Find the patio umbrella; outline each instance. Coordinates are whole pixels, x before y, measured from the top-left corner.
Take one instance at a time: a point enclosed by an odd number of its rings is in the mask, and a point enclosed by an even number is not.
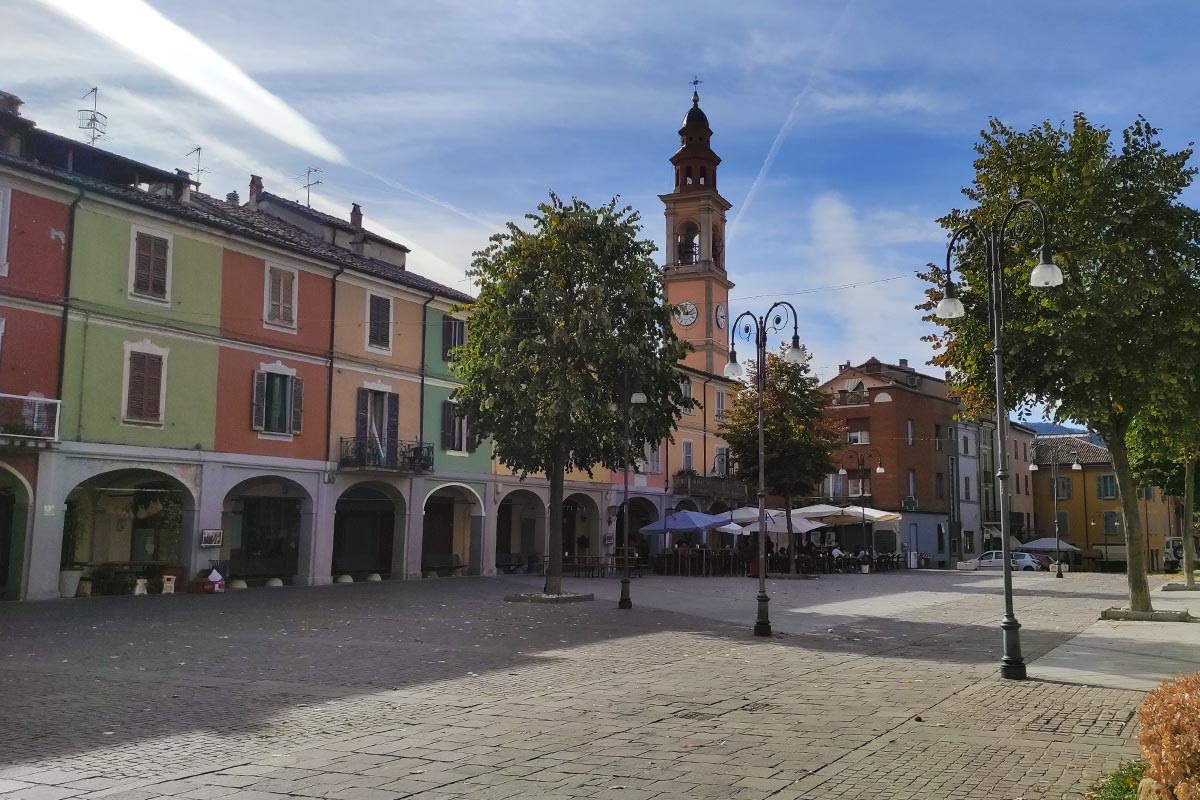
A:
[[[827,504],[816,504],[795,509],[790,513],[795,517],[814,519],[818,519],[840,513],[843,510],[839,507]]]
[[[1048,552],[1052,552],[1060,549],[1065,552],[1081,552],[1080,549],[1072,545],[1065,541],[1057,540],[1053,538],[1041,538],[1019,545],[1019,549],[1029,551]]]
[[[792,518],[792,532],[796,534],[803,534],[828,526],[825,522],[801,518]],[[766,530],[769,533],[788,533],[788,526],[786,516],[781,515],[774,517],[768,516]],[[758,530],[758,520],[741,526],[741,532],[753,533]]]
[[[728,519],[732,522],[742,524],[749,522],[757,522],[759,515],[759,510],[757,506],[751,506],[747,505],[736,509],[728,513]],[[783,515],[783,510],[767,508],[768,517]],[[722,517],[727,516],[722,513]]]
[[[648,525],[639,530],[644,533],[690,533],[703,532],[717,528],[730,523],[725,517],[706,514],[698,512],[685,510],[675,512],[662,519]]]

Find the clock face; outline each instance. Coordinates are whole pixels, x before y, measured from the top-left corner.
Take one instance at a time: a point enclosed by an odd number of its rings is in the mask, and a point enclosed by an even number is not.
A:
[[[727,311],[724,305],[718,304],[715,310],[715,321],[718,328],[722,330],[726,329],[727,319]]]
[[[698,317],[698,311],[696,305],[689,301],[685,301],[677,306],[675,313],[676,319],[682,327],[689,327],[695,323]]]

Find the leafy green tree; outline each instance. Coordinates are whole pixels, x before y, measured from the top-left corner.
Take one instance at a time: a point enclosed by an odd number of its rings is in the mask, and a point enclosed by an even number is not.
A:
[[[764,395],[764,440],[765,484],[770,493],[784,498],[788,529],[789,552],[795,552],[790,511],[793,496],[811,493],[811,489],[835,469],[831,454],[839,446],[843,432],[841,423],[825,417],[829,400],[812,374],[808,358],[801,363],[789,363],[781,354],[769,353],[767,357],[766,388]],[[736,464],[736,476],[752,486],[758,484],[758,395],[755,385],[745,385],[738,388],[720,426],[721,434],[728,443]],[[795,562],[793,557],[788,560],[793,571]]]
[[[1183,376],[1171,391],[1155,400],[1135,420],[1127,437],[1132,469],[1140,484],[1162,486],[1164,491],[1184,498],[1183,519],[1180,534],[1183,540],[1182,569],[1186,586],[1195,586],[1194,569],[1195,557],[1193,536],[1194,526],[1194,502],[1197,479],[1197,465],[1200,461],[1200,379],[1194,373]]]
[[[1033,198],[1045,208],[1057,261],[1065,272],[1066,284],[1051,290],[1029,288],[1030,269],[1038,260],[1039,226],[1023,212],[1007,234],[1004,309],[1006,392],[1026,414],[1038,403],[1057,408],[1056,417],[1086,424],[1109,442],[1125,516],[1130,607],[1150,610],[1143,535],[1125,438],[1132,423],[1148,404],[1200,365],[1200,277],[1197,272],[1200,216],[1178,199],[1196,173],[1188,164],[1192,150],[1167,151],[1158,139],[1158,131],[1140,118],[1124,131],[1118,147],[1109,130],[1092,124],[1080,113],[1069,127],[1046,122],[1022,133],[993,119],[976,147],[975,179],[962,193],[980,207],[971,216],[980,225],[998,223],[1015,197]],[[969,412],[986,413],[993,400],[990,333],[983,246],[971,240],[959,253],[966,318],[944,323],[946,330],[928,337],[937,351],[932,363],[953,371],[953,382]],[[925,310],[941,297],[943,274],[935,267],[921,275],[932,283]],[[947,229],[965,222],[968,212],[956,209],[939,221]]]
[[[645,442],[659,442],[669,437],[683,410],[695,405],[684,393],[676,366],[690,348],[674,334],[660,269],[652,257],[656,245],[640,238],[639,214],[613,200],[597,208],[575,198],[567,204],[551,193],[550,202],[539,205],[526,230],[510,222],[506,231],[492,236],[490,246],[476,253],[469,275],[476,281],[479,293],[471,311],[466,344],[454,352],[454,370],[464,385],[454,392],[461,412],[471,418],[475,436],[492,438],[495,458],[521,476],[544,472],[550,485],[549,560],[544,591],[554,595],[562,592],[562,513],[564,478],[567,471],[623,466],[625,434],[617,390],[628,367],[648,401],[631,415],[631,439],[638,454]]]

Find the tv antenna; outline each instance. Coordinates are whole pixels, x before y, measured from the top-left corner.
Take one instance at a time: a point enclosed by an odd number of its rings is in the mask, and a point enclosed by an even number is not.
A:
[[[201,162],[202,146],[197,146],[184,156],[186,157],[196,155],[196,168],[193,174],[197,180],[202,173],[209,172],[210,170],[201,167]]]
[[[80,109],[78,113],[79,117],[78,128],[87,131],[89,145],[94,145],[97,140],[106,134],[107,124],[107,116],[98,111],[98,87],[94,87],[80,99],[85,99],[90,95],[93,99],[93,109]]]
[[[309,166],[306,170],[304,175],[293,178],[299,180],[303,179],[306,182],[301,186],[306,192],[306,207],[311,208],[311,187],[320,185],[324,182],[319,179],[314,180],[312,175],[322,173],[321,169]]]

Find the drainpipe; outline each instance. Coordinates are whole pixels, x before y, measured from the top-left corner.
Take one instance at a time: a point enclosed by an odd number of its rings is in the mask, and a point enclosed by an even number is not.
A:
[[[338,284],[338,279],[345,271],[345,266],[339,266],[332,279],[332,287],[329,320],[329,378],[327,388],[326,420],[327,430],[327,440],[331,438],[332,428],[332,409],[334,374],[335,341],[336,333],[336,307]],[[335,452],[332,460],[336,462],[340,460],[340,452]]]
[[[60,342],[56,398],[62,401],[68,322],[68,314],[70,305],[76,210],[84,195],[84,190],[80,188],[76,197],[69,206],[68,227],[66,238],[66,257],[64,271],[64,281],[63,308],[61,317]],[[58,412],[61,416],[61,402]]]
[[[703,413],[702,423],[704,434],[702,437],[702,464],[707,464],[708,417],[707,392],[707,385],[712,381],[712,377],[707,377],[702,385]]]

